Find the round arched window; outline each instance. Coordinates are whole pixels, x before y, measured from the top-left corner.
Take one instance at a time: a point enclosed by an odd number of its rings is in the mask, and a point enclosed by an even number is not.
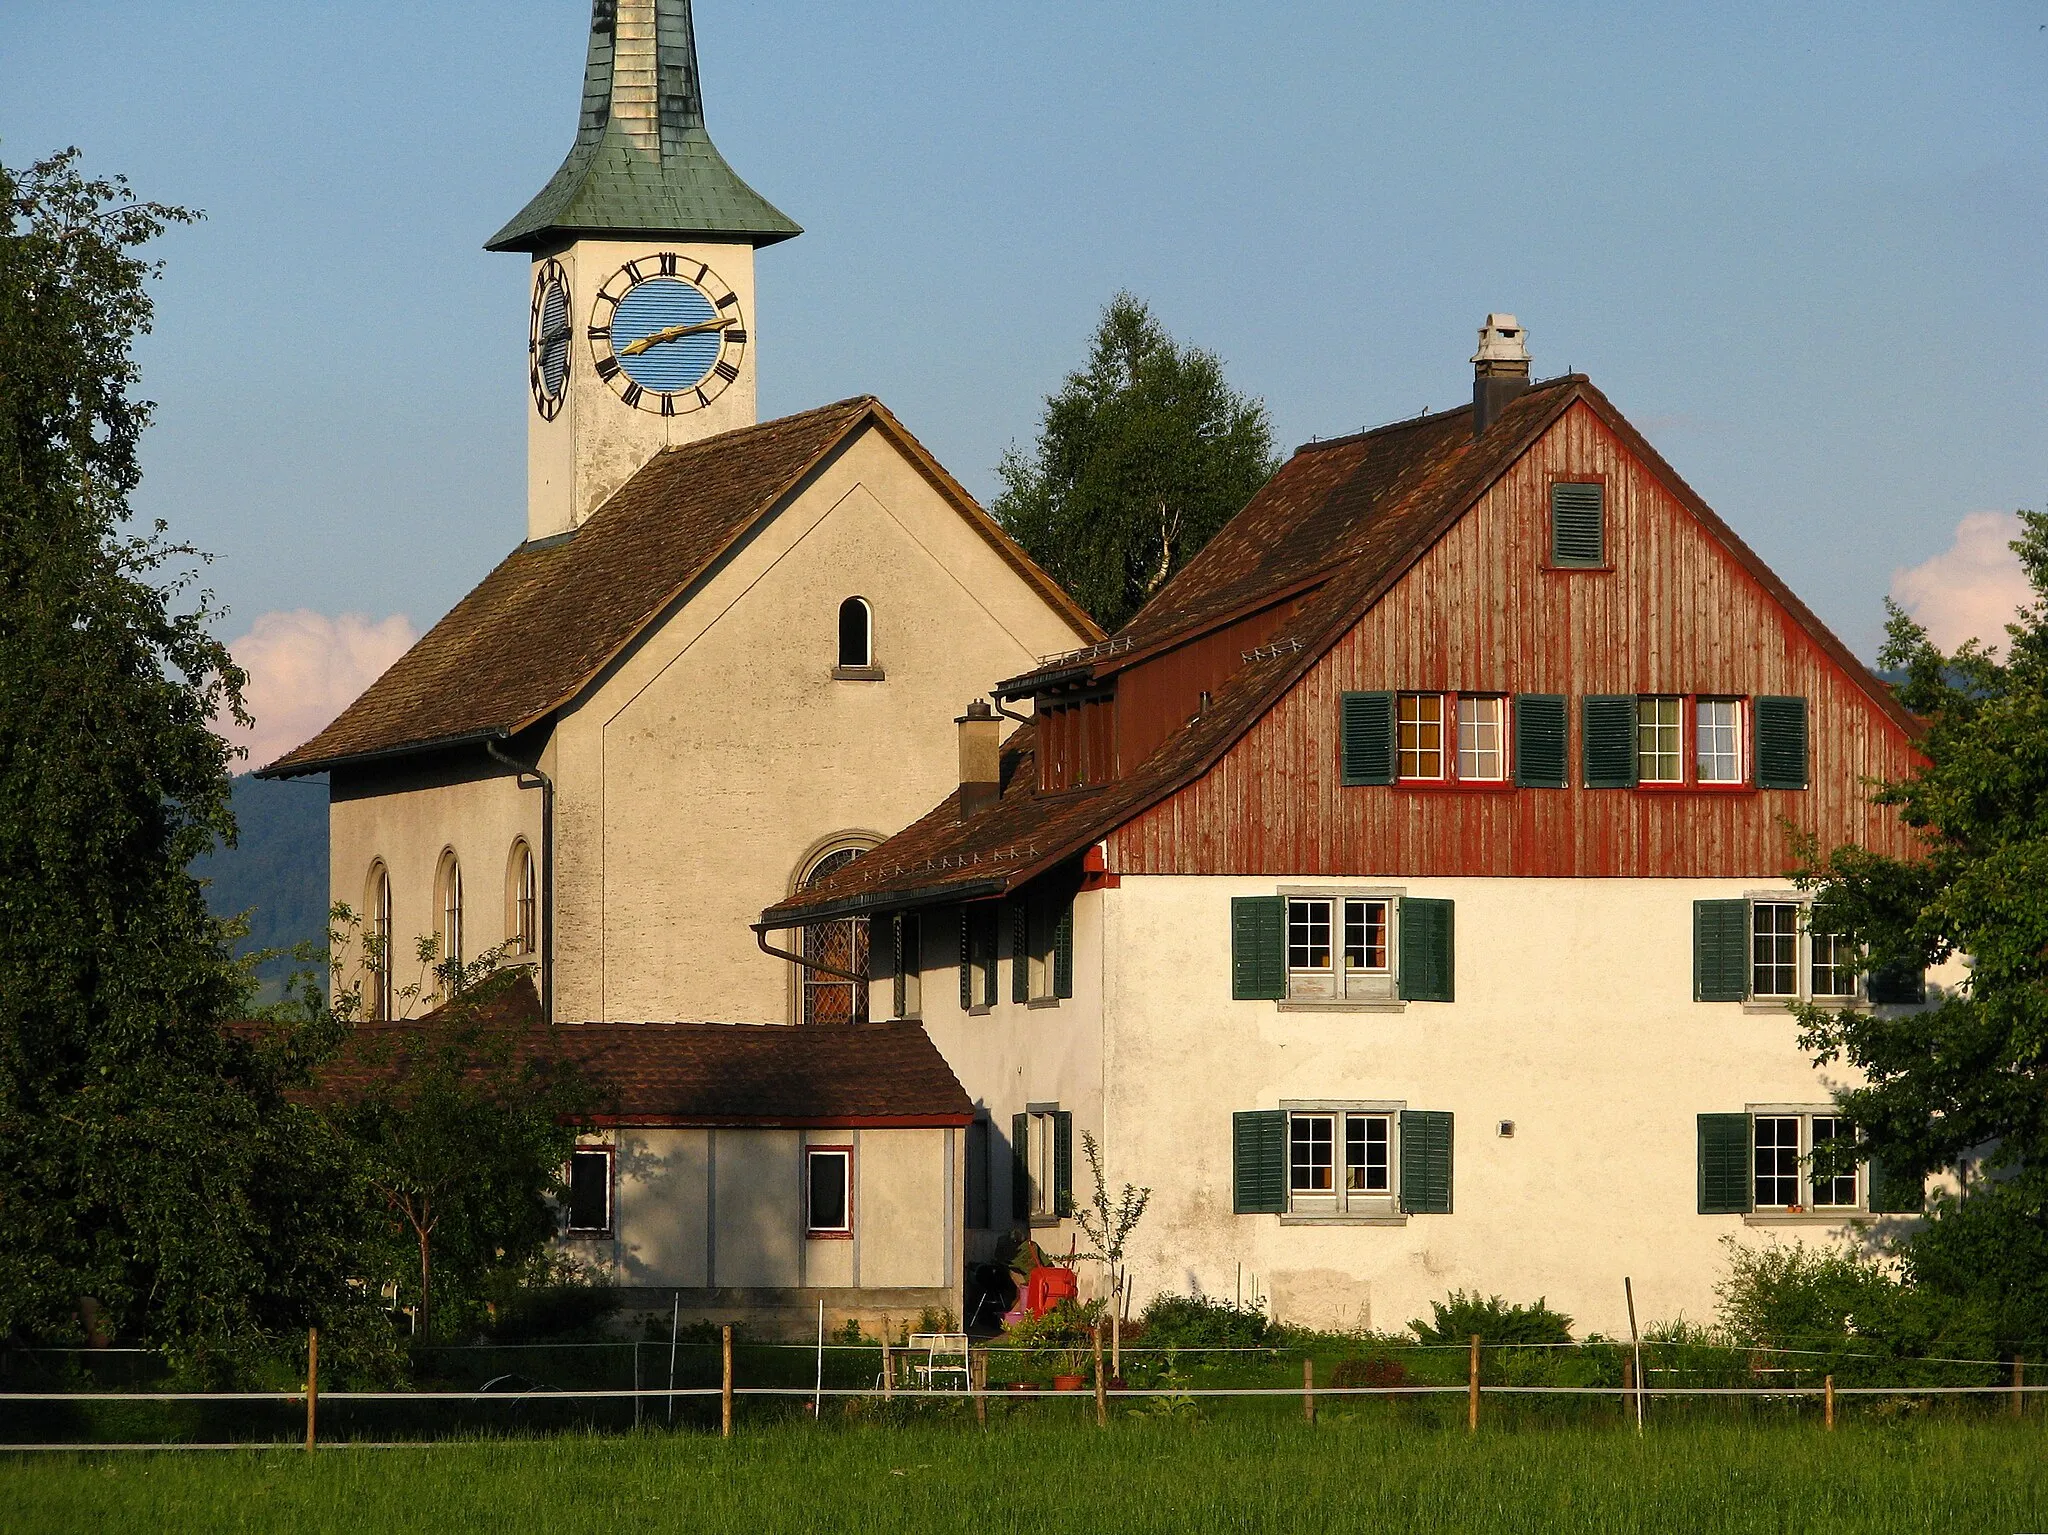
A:
[[[445,984],[441,987],[444,997],[459,990],[464,956],[464,909],[462,877],[459,861],[450,850],[443,855],[437,875],[437,911],[436,934],[440,965]]]
[[[864,598],[853,596],[845,599],[838,608],[838,663],[839,668],[864,669],[873,666],[872,612]]]
[[[366,883],[363,936],[364,944],[365,994],[362,999],[365,1015],[372,1020],[386,1021],[392,1017],[393,1005],[392,985],[393,959],[391,951],[392,924],[392,900],[391,883],[387,867],[380,858],[372,863]]]
[[[857,982],[832,972],[806,967],[802,969],[802,1023],[864,1023],[868,1017],[868,987],[865,981]],[[863,918],[849,918],[812,925],[803,929],[803,954],[809,960],[863,976],[869,971],[870,924]],[[806,889],[863,855],[864,848],[843,848],[827,854],[812,867],[801,883]]]

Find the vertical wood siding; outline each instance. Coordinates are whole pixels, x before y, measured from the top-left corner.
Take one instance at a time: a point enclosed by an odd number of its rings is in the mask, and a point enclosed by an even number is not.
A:
[[[1451,876],[1779,877],[1794,862],[1784,820],[1831,846],[1851,841],[1899,854],[1913,848],[1892,812],[1869,805],[1867,780],[1899,777],[1915,760],[1906,735],[1583,404],[1572,409],[1203,777],[1118,830],[1109,839],[1110,868],[1119,872]],[[1338,717],[1342,692],[1375,689],[1570,694],[1571,788],[1452,791],[1339,786]],[[1793,694],[1810,699],[1811,788],[1744,792],[1581,789],[1579,697],[1607,693]],[[1604,478],[1612,571],[1547,571],[1551,479]]]
[[[1139,662],[1120,673],[1116,680],[1117,771],[1121,776],[1141,763],[1198,709],[1200,692],[1218,689],[1241,665],[1241,654],[1270,640],[1297,606],[1291,601],[1254,613],[1222,628]]]

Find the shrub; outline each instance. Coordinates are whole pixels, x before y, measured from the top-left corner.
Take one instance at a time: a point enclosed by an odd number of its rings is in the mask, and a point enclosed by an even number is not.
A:
[[[1261,1309],[1207,1297],[1159,1294],[1148,1303],[1141,1317],[1142,1336],[1147,1347],[1183,1347],[1237,1348],[1269,1346],[1278,1342],[1278,1329]]]
[[[1434,1323],[1418,1319],[1411,1321],[1410,1328],[1423,1344],[1463,1344],[1476,1334],[1487,1344],[1542,1344],[1571,1342],[1571,1318],[1548,1308],[1543,1297],[1531,1306],[1506,1305],[1499,1296],[1485,1297],[1454,1290],[1446,1301],[1433,1302]]]

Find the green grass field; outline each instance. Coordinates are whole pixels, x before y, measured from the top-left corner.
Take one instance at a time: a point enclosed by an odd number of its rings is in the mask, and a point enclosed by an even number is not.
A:
[[[1479,1436],[1358,1417],[1316,1425],[1123,1420],[1106,1433],[1082,1424],[835,1426],[786,1425],[747,1432],[730,1444],[695,1434],[466,1442],[392,1450],[0,1456],[0,1526],[14,1535],[111,1529],[178,1532],[436,1531],[436,1535],[648,1531],[722,1532],[1107,1530],[1123,1535],[1154,1531],[1622,1532],[1941,1532],[1945,1535],[2048,1530],[2048,1433],[2035,1424],[1991,1421],[1848,1426],[1831,1435],[1806,1424],[1670,1427],[1641,1439],[1618,1428],[1503,1431]]]

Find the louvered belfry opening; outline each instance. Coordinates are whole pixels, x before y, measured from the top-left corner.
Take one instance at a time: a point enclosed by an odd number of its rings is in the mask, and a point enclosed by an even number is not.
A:
[[[807,1024],[865,1023],[868,1018],[868,984],[807,966],[802,969],[802,1023]],[[864,976],[869,972],[870,925],[866,918],[848,918],[805,927],[802,948],[806,960]],[[860,848],[845,848],[821,858],[804,881],[807,889],[861,856]]]

